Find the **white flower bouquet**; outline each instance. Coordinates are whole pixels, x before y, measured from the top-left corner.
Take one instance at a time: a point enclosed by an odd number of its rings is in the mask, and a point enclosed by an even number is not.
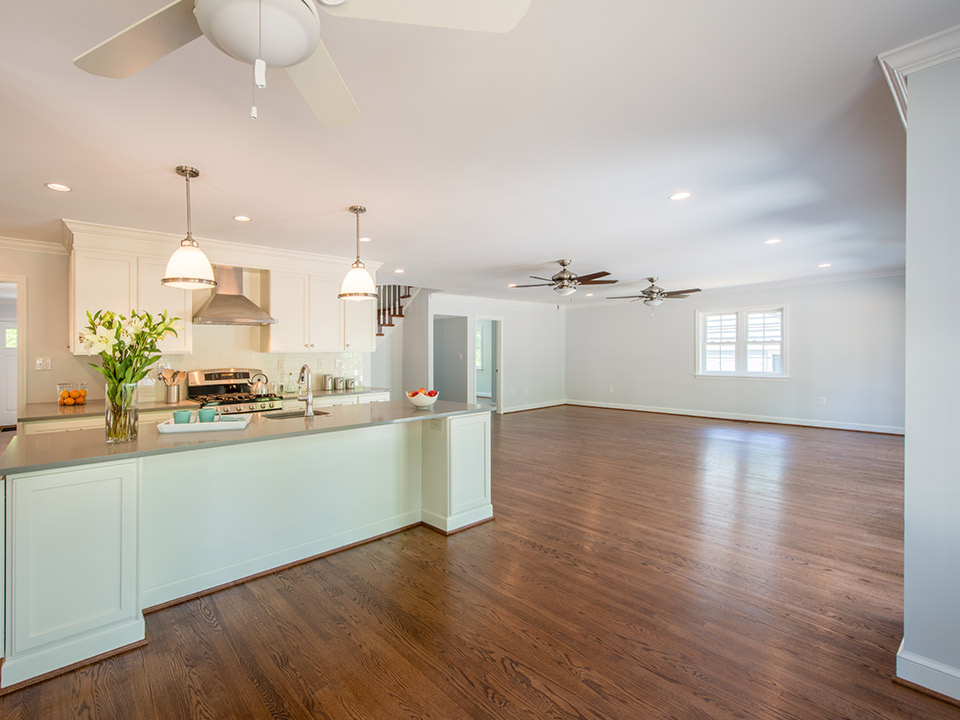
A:
[[[106,433],[108,442],[120,442],[135,439],[137,432],[137,415],[133,400],[136,384],[145,377],[149,369],[160,357],[158,343],[168,335],[177,335],[177,317],[168,317],[165,310],[155,317],[149,313],[132,311],[129,316],[101,310],[94,313],[86,312],[89,323],[81,338],[87,350],[100,356],[101,364],[90,363],[106,378]]]

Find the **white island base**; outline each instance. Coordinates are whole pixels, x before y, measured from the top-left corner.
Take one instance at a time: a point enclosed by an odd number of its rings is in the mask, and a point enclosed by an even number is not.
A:
[[[0,677],[4,691],[102,655],[145,642],[144,609],[177,601],[242,579],[421,523],[449,533],[493,517],[490,493],[490,413],[464,412],[437,417],[293,435],[236,444],[203,443],[157,454],[130,454],[113,461],[6,475],[5,656]],[[140,433],[157,433],[153,426],[144,426]],[[264,423],[306,422],[259,420]]]

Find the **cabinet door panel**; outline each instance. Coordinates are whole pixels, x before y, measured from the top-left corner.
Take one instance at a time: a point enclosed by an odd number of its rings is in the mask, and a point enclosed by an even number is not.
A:
[[[76,251],[72,259],[72,275],[73,291],[71,297],[73,304],[72,316],[73,324],[70,346],[74,354],[88,355],[79,337],[88,324],[86,313],[104,310],[127,314],[137,307],[137,260],[135,256],[115,255],[96,252]]]
[[[276,271],[271,271],[269,279],[269,312],[278,321],[269,327],[269,352],[302,352],[308,348],[309,279],[307,274]]]
[[[192,351],[192,292],[163,286],[161,282],[166,266],[165,260],[140,257],[138,261],[138,282],[137,287],[138,309],[156,315],[165,309],[170,317],[180,317],[178,336],[169,336],[158,345],[162,353],[184,353]]]
[[[374,351],[376,342],[376,301],[346,301],[342,303],[343,351]]]
[[[341,350],[340,302],[337,298],[339,290],[339,280],[313,275],[310,279],[310,324],[309,341],[311,350],[323,352],[336,352]]]

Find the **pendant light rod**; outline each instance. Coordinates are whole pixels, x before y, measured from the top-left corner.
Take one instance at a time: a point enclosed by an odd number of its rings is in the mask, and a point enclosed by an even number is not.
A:
[[[192,235],[192,220],[191,201],[190,180],[199,176],[200,172],[197,168],[186,166],[178,166],[176,169],[177,174],[185,178],[186,190],[187,235],[181,243],[181,245],[187,245],[198,246]]]
[[[361,205],[354,205],[349,207],[350,212],[354,213],[356,217],[356,263],[359,263],[358,267],[364,267],[360,261],[359,241],[360,237],[360,214],[365,213],[367,209]]]

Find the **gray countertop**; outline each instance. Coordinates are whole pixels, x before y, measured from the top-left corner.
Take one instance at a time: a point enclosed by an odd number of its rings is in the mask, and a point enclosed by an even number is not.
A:
[[[403,401],[325,407],[313,418],[268,419],[263,414],[255,414],[246,429],[191,433],[161,434],[154,423],[141,422],[138,441],[110,445],[105,442],[103,428],[16,436],[0,459],[0,475],[4,475],[115,460],[132,459],[145,456],[264,441],[273,439],[395,423],[418,421],[481,412],[476,405],[439,401],[430,408],[418,409]],[[373,392],[370,388],[361,392]]]
[[[18,418],[18,422],[30,422],[46,420],[68,419],[89,416],[105,416],[105,400],[89,400],[84,406],[60,406],[57,402],[39,403],[30,403],[26,405],[23,412]],[[141,401],[138,407],[142,413],[169,411],[183,407],[194,409],[198,408],[198,403],[190,400],[182,400],[178,403],[170,404],[160,401]],[[350,390],[330,391],[314,390],[314,398],[324,398],[387,392],[391,390],[384,388],[361,387]],[[294,399],[296,394],[284,394],[284,399]]]

